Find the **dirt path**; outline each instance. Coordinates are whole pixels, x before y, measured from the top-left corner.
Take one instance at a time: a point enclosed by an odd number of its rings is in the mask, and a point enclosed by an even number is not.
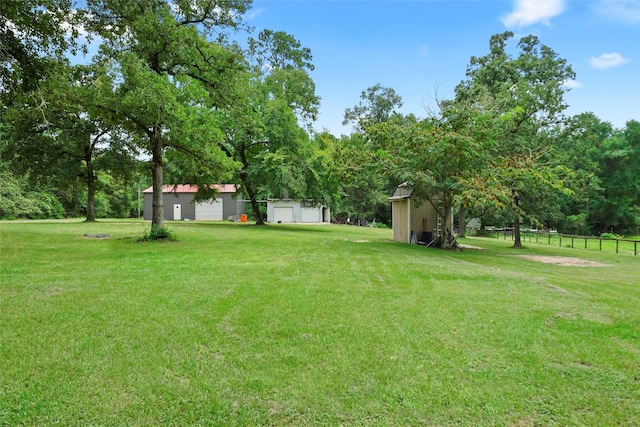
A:
[[[597,262],[593,261],[585,260],[578,258],[571,257],[553,256],[529,255],[518,255],[519,257],[539,262],[563,266],[595,267],[606,267],[610,266],[610,265]]]

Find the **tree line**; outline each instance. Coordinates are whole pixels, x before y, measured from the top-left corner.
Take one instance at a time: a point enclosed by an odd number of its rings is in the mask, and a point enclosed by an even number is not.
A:
[[[437,108],[424,118],[398,113],[403,100],[393,89],[377,84],[363,91],[358,104],[344,112],[345,124],[352,124],[352,134],[338,136],[312,130],[320,104],[310,72],[314,69],[311,52],[289,33],[265,30],[256,35],[241,20],[252,4],[246,0],[137,0],[88,0],[80,7],[69,0],[41,0],[29,2],[0,2],[0,175],[0,218],[31,218],[85,215],[89,222],[103,216],[136,216],[139,187],[153,186],[152,230],[162,226],[162,186],[166,182],[198,185],[197,201],[215,198],[215,182],[238,183],[257,225],[265,222],[262,200],[284,194],[329,204],[334,215],[391,223],[388,197],[400,183],[408,183],[421,203],[431,203],[445,220],[445,230],[462,229],[469,218],[480,218],[483,224],[513,224],[518,247],[520,226],[550,227],[587,234],[604,232],[635,233],[640,221],[640,123],[632,120],[621,130],[589,113],[566,118],[566,82],[576,77],[570,65],[534,36],[525,36],[514,45],[510,31],[490,37],[488,54],[470,59],[465,78],[456,88],[454,99],[437,100]],[[89,65],[74,65],[68,55],[85,52],[87,39],[101,44]],[[449,220],[455,212],[458,225]]]

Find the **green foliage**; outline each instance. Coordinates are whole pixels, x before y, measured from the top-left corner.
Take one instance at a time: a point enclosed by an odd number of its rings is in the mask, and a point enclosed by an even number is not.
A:
[[[623,238],[623,236],[613,233],[609,232],[605,232],[600,234],[600,237],[603,238],[615,239],[618,240]]]
[[[389,87],[384,87],[379,83],[361,92],[359,105],[346,109],[344,115],[343,125],[351,123],[360,131],[364,131],[370,126],[388,121],[394,117],[398,117],[397,109],[401,108],[403,104],[402,97],[396,93],[394,89]]]
[[[509,210],[516,230],[515,247],[521,246],[519,229],[521,220],[527,217],[534,222],[557,215],[558,198],[573,191],[564,184],[572,172],[559,163],[554,148],[557,137],[548,130],[562,121],[562,111],[567,108],[563,98],[565,92],[569,90],[563,83],[576,77],[572,68],[550,48],[541,44],[536,36],[530,35],[521,38],[517,46],[518,52],[516,57],[507,52],[508,42],[514,35],[511,31],[491,36],[489,47],[491,52],[482,57],[472,57],[466,73],[467,78],[457,86],[455,103],[468,108],[476,109],[488,115],[494,143],[491,148],[492,163],[479,176],[480,181],[493,181],[492,190],[497,193]]]
[[[15,177],[10,171],[4,170],[0,170],[0,219],[37,219],[62,218],[64,214],[64,209],[54,194],[46,191],[38,191],[30,190],[26,180],[27,179]]]
[[[140,242],[145,241],[149,242],[156,241],[176,241],[177,239],[175,234],[167,227],[161,226],[163,227],[152,227],[151,230],[146,230],[139,236],[138,241]]]
[[[455,203],[464,197],[467,185],[481,170],[486,158],[482,141],[454,131],[432,120],[425,120],[418,122],[414,120],[391,120],[369,127],[369,134],[377,149],[376,156],[380,170],[394,178],[399,182],[406,182],[413,186],[413,197],[418,201],[430,203],[444,220],[443,229],[452,232],[451,214]]]
[[[53,58],[60,58],[69,49],[74,53],[79,47],[78,40],[84,17],[83,11],[75,8],[73,0],[33,0],[29,1],[5,0],[0,2],[0,95],[9,101],[19,87],[30,90],[36,87],[38,82],[48,77]]]

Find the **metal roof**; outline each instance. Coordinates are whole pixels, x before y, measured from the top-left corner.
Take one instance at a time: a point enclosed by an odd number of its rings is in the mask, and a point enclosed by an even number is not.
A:
[[[163,193],[197,193],[197,186],[191,185],[185,185],[181,184],[177,185],[170,184],[166,185],[163,185]],[[233,184],[215,184],[210,186],[214,188],[220,193],[236,193],[239,185]],[[153,187],[149,187],[142,192],[145,193],[153,193]]]
[[[413,192],[413,186],[405,182],[397,187],[392,196],[387,199],[390,201],[397,200],[401,200],[410,198]]]

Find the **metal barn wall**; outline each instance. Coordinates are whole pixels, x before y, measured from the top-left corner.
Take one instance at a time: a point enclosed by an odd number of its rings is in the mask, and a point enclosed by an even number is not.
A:
[[[182,220],[188,219],[189,220],[195,220],[195,205],[193,201],[194,194],[190,193],[163,193],[163,218],[170,221],[174,219],[174,204],[182,204]]]
[[[195,220],[195,205],[193,202],[193,194],[187,193],[163,193],[163,219],[169,221],[173,220],[173,208],[174,204],[181,204],[182,219]],[[152,193],[144,193],[144,220],[152,220]]]
[[[173,205],[177,203],[182,204],[182,219],[195,220],[195,204],[193,201],[194,194],[190,193],[163,193],[163,216],[165,220],[173,220]],[[237,219],[241,214],[246,213],[246,202],[242,200],[233,200],[233,193],[220,193],[217,198],[223,200],[223,219],[226,220],[232,215]],[[152,193],[144,193],[144,220],[152,220]]]
[[[233,216],[236,220],[239,219],[240,215],[246,213],[246,206],[247,202],[242,200],[236,199],[233,198],[234,193],[220,193],[217,198],[221,198],[223,202],[223,219],[226,220]]]

